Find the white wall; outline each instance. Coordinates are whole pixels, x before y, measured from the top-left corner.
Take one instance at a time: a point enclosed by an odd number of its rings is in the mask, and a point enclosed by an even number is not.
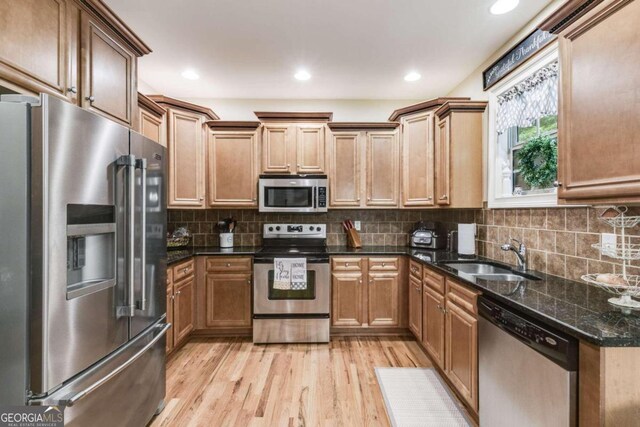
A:
[[[396,109],[421,101],[421,100],[384,100],[312,99],[307,100],[297,99],[222,99],[188,98],[184,100],[200,105],[209,106],[222,120],[257,120],[254,111],[292,111],[333,112],[333,121],[386,121],[391,113]]]

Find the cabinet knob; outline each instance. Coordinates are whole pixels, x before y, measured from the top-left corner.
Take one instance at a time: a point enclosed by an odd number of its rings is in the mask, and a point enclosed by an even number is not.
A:
[[[185,273],[187,273],[189,270],[189,268],[184,268],[183,271]]]
[[[91,102],[91,103],[95,101],[95,97],[93,96],[89,96],[85,98],[87,101]]]
[[[428,198],[425,200],[430,201],[434,198],[430,197],[426,197]]]
[[[359,283],[362,284],[362,279],[359,279]]]
[[[200,201],[204,201],[204,197],[200,197],[199,199]]]
[[[258,200],[256,198],[252,198],[252,202],[253,200],[254,202]]]
[[[301,168],[301,164],[297,164],[297,168]]]
[[[439,200],[445,200],[449,197],[446,195],[444,195],[440,197]]]
[[[248,278],[247,282],[250,286],[252,283],[253,282],[249,279]]]
[[[385,267],[386,265],[386,263],[384,262],[382,262],[382,267]]]
[[[176,293],[175,291],[175,296],[182,294],[181,293],[181,291],[177,291]]]
[[[227,262],[226,267],[231,267],[231,265],[232,264],[228,263]]]
[[[67,89],[67,92],[75,94],[77,93],[77,88],[74,86],[72,86]]]
[[[367,197],[367,200],[369,201],[372,199],[369,197]]]
[[[345,263],[345,267],[349,267],[349,263],[347,263],[349,262]]]
[[[557,180],[556,179],[553,183],[553,186],[557,188],[562,186],[562,182],[561,182]]]
[[[287,170],[290,170],[290,164],[285,165],[287,166]]]

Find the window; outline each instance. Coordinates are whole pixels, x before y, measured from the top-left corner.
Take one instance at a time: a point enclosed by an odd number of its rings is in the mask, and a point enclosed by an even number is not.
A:
[[[500,84],[491,89],[489,96],[489,146],[487,151],[489,168],[488,185],[488,207],[528,207],[557,206],[556,191],[552,184],[555,177],[547,173],[548,180],[530,182],[522,171],[521,157],[522,151],[525,146],[529,153],[542,141],[547,141],[547,147],[557,145],[558,68],[557,45],[552,44]],[[548,165],[552,169],[556,167],[555,162],[550,163],[546,161],[542,150],[540,155],[536,151],[533,160],[530,155],[525,165],[531,170],[531,165]]]

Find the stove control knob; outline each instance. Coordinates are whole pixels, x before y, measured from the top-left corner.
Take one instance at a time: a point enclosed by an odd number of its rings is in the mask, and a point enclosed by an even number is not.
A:
[[[273,230],[273,227],[269,227],[268,230],[269,232],[273,232],[274,228]]]
[[[279,226],[274,227],[276,228],[276,231],[280,231],[281,229],[281,227]]]
[[[312,226],[310,226],[309,229],[310,231],[314,231],[314,227]]]

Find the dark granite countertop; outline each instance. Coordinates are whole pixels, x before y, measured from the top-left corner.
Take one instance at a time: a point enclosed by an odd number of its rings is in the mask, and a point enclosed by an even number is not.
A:
[[[416,249],[404,246],[369,246],[358,250],[344,246],[328,246],[329,255],[406,255],[446,274],[479,290],[485,295],[575,337],[603,347],[640,347],[640,310],[626,311],[606,302],[612,295],[596,286],[585,283],[577,282],[533,271],[527,272],[541,280],[525,280],[520,282],[492,281],[478,279],[441,264],[448,261],[471,260],[487,261],[501,266],[506,265],[481,257],[464,257],[445,251]],[[253,255],[260,247],[236,247],[227,250],[216,247],[205,247],[169,252],[169,264],[196,255]]]

